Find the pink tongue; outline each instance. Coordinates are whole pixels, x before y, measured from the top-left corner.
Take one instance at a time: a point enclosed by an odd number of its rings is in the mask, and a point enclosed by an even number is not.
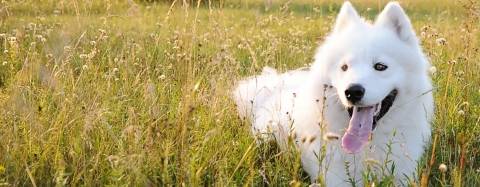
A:
[[[350,121],[349,126],[342,139],[342,146],[344,150],[348,153],[358,153],[368,142],[370,134],[372,130],[373,120],[373,116],[375,111],[375,107],[354,107],[352,116]]]

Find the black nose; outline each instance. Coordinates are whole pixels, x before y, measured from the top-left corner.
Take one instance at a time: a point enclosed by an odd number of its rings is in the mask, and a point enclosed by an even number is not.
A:
[[[346,91],[345,89],[345,93],[347,100],[353,103],[355,103],[359,101],[363,98],[365,91],[365,90],[362,86],[357,84],[352,84]]]

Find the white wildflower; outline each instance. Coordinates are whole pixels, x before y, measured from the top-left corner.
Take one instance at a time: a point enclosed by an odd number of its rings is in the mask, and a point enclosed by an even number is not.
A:
[[[439,165],[439,170],[443,173],[445,173],[447,170],[447,166],[446,165],[442,163],[442,164]]]
[[[166,76],[162,74],[162,75],[159,76],[160,81],[161,80],[163,80],[167,77]]]
[[[432,66],[429,68],[429,72],[431,75],[435,75],[437,71],[437,68],[434,66]]]
[[[13,37],[8,37],[8,41],[11,42],[16,42],[17,40],[17,38],[12,36]]]
[[[445,38],[440,38],[436,39],[436,41],[437,45],[446,45],[447,41]]]
[[[72,50],[72,47],[68,45],[66,46],[64,46],[64,51],[68,52]]]

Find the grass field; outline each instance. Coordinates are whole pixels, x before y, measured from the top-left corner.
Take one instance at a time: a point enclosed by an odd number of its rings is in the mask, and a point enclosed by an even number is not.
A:
[[[299,155],[295,150],[281,151],[271,145],[256,145],[248,123],[237,118],[235,106],[229,94],[237,79],[258,73],[266,64],[282,71],[311,64],[314,50],[330,30],[341,2],[324,0],[273,1],[268,11],[263,1],[253,0],[218,2],[186,5],[176,0],[174,7],[167,3],[145,3],[129,1],[64,1],[44,0],[40,1],[0,1],[0,186],[50,186],[54,185],[93,186],[113,185],[142,186],[173,184],[187,186],[210,185],[226,186],[243,185],[309,185],[308,177],[301,169]],[[435,86],[436,112],[432,142],[419,166],[418,180],[410,182],[412,186],[480,186],[480,2],[473,0],[449,0],[421,1],[409,0],[400,2],[411,18],[426,53],[435,67],[432,71]],[[372,20],[387,1],[360,0],[353,2],[360,14]],[[447,169],[444,173],[439,170],[439,164],[445,164]],[[370,179],[380,187],[383,179]]]

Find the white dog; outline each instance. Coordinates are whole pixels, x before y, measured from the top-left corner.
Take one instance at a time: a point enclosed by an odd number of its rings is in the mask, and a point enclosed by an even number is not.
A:
[[[353,184],[362,185],[362,173],[368,169],[380,176],[385,174],[381,167],[391,169],[393,164],[397,184],[413,177],[419,160],[430,137],[431,131],[430,123],[433,113],[432,87],[428,74],[429,63],[422,51],[409,19],[398,2],[389,2],[373,24],[364,21],[349,2],[344,2],[336,21],[334,29],[317,51],[314,64],[310,69],[290,71],[279,75],[274,69],[266,67],[261,75],[249,78],[240,82],[233,92],[240,116],[251,120],[253,133],[264,139],[273,137],[280,145],[284,145],[290,136],[301,151],[302,165],[313,181],[325,181],[327,186],[347,186]]]

